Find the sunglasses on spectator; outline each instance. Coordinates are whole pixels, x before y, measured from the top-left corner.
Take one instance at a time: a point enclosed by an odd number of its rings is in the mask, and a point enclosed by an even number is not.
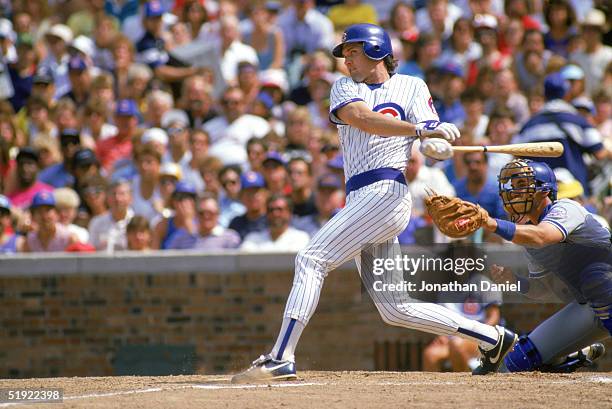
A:
[[[165,185],[166,185],[170,184],[175,185],[177,182],[178,181],[172,178],[164,178],[160,179],[160,184]]]
[[[222,101],[224,105],[238,105],[243,103],[243,101],[239,99],[225,99]]]
[[[288,208],[286,207],[280,207],[276,206],[278,207],[268,207],[267,209],[268,213],[279,212],[283,212],[288,210]]]
[[[60,141],[62,142],[60,143],[62,147],[67,147],[71,145],[80,145],[80,141],[75,139],[65,139]]]
[[[198,215],[203,216],[214,216],[219,214],[219,212],[217,211],[203,210],[199,210],[198,213]]]

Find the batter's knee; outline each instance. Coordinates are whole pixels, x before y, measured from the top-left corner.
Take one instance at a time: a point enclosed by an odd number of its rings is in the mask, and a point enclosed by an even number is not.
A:
[[[534,343],[530,340],[528,336],[521,336],[512,351],[505,357],[504,362],[507,369],[511,372],[520,372],[537,370],[542,364],[542,358]]]
[[[331,268],[331,262],[325,258],[323,254],[310,246],[307,247],[299,251],[295,259],[295,268],[296,276],[307,273],[316,275],[318,278],[323,279]]]

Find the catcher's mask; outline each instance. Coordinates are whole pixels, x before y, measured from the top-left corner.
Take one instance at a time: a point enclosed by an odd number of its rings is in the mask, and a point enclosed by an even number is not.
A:
[[[540,162],[536,162],[526,159],[514,159],[505,165],[498,176],[499,192],[503,202],[504,208],[510,216],[512,221],[516,222],[532,210],[535,193],[539,191],[549,192],[549,196],[553,202],[556,200],[557,190],[556,178],[552,170],[547,164]]]

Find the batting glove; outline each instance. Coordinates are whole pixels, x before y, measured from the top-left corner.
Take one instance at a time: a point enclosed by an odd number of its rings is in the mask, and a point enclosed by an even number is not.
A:
[[[458,129],[455,125],[451,123],[441,122],[434,120],[426,120],[428,121],[423,121],[416,124],[416,136],[420,138],[424,137],[443,138],[450,142],[452,142],[460,137],[460,133]]]

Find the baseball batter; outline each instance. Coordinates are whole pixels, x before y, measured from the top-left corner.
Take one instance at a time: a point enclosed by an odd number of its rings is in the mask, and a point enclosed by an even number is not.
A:
[[[505,366],[510,372],[537,370],[570,371],[581,365],[581,358],[593,359],[597,356],[583,357],[579,355],[563,359],[559,365],[558,359],[568,353],[587,347],[592,343],[612,336],[612,247],[610,231],[600,223],[578,202],[567,199],[556,200],[557,187],[555,175],[546,163],[517,159],[505,165],[499,174],[499,189],[506,212],[510,215],[512,222],[489,217],[484,227],[508,240],[525,247],[529,270],[529,278],[523,279],[522,287],[528,290],[525,295],[538,297],[547,282],[546,278],[553,274],[563,282],[575,300],[539,325],[527,336],[521,337],[515,348],[505,357]],[[591,347],[588,353],[595,354],[602,353]],[[548,291],[557,292],[553,287]]]
[[[342,42],[332,50],[335,57],[343,57],[350,76],[337,80],[331,90],[330,120],[338,125],[344,161],[347,196],[346,206],[315,235],[307,247],[299,252],[296,258],[294,282],[287,302],[279,335],[271,352],[254,361],[251,367],[231,379],[234,383],[296,378],[294,353],[301,334],[316,309],[324,280],[329,271],[354,258],[360,270],[360,252],[364,246],[373,243],[383,244],[379,249],[387,249],[386,257],[392,258],[397,250],[397,236],[407,225],[411,211],[411,200],[403,172],[409,158],[412,144],[416,138],[437,137],[452,141],[460,136],[454,124],[439,122],[428,88],[422,80],[414,77],[394,74],[395,65],[389,36],[381,27],[368,24],[358,24],[346,28]],[[479,343],[482,355],[480,374],[496,371],[518,338],[515,334],[498,326],[494,327],[469,319],[436,304],[414,303],[404,295],[371,292],[376,306],[383,320],[388,324],[420,330],[440,335],[456,335]]]

